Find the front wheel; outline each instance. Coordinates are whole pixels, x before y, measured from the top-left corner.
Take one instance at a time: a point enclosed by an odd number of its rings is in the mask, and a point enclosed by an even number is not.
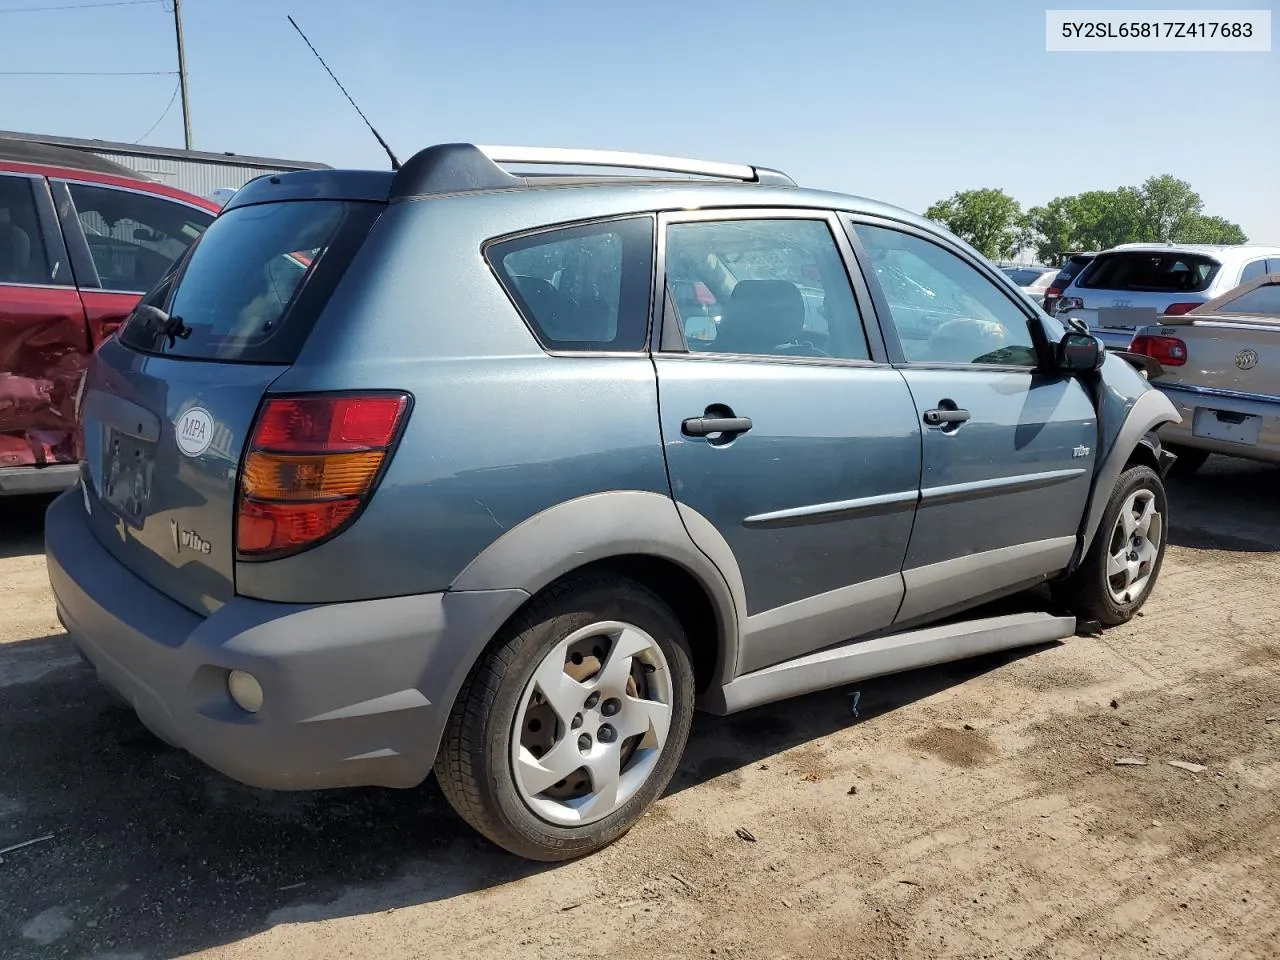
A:
[[[681,758],[692,721],[694,680],[688,647],[679,620],[658,596],[635,581],[597,575],[563,583],[538,596],[500,636],[469,677],[450,716],[435,767],[442,792],[462,818],[497,845],[528,859],[558,862],[594,852],[626,833],[665,788]]]
[[[1167,539],[1168,508],[1164,485],[1157,472],[1144,464],[1125,470],[1118,479],[1088,554],[1077,570],[1057,588],[1060,596],[1077,617],[1097,621],[1105,626],[1119,625],[1131,619],[1150,595],[1162,565]]]

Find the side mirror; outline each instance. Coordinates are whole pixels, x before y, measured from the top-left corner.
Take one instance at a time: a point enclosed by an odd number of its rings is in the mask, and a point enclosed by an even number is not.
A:
[[[1101,341],[1092,335],[1069,330],[1059,342],[1057,350],[1057,362],[1060,370],[1073,373],[1093,372],[1101,368],[1105,360],[1105,348]]]

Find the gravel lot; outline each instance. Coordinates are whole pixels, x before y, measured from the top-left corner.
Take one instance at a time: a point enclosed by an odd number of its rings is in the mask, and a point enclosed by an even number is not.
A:
[[[1197,478],[1172,482],[1172,547],[1146,615],[1109,633],[862,684],[858,719],[845,688],[723,719],[699,717],[685,763],[667,797],[622,841],[595,857],[554,869],[525,865],[479,841],[449,812],[433,783],[416,790],[270,794],[236,785],[151,737],[76,658],[56,622],[41,556],[41,502],[0,502],[0,847],[49,835],[53,838],[0,856],[0,957],[148,958],[190,955],[212,958],[651,956],[700,957],[1084,957],[1277,958],[1280,947],[1280,470],[1214,458]],[[1205,765],[1198,774],[1168,765],[1170,759]],[[1146,766],[1116,766],[1123,757],[1145,757]]]

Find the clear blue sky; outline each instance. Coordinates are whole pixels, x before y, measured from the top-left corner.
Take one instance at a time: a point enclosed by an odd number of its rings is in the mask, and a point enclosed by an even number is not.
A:
[[[292,13],[402,159],[424,144],[451,140],[617,148],[756,163],[784,169],[801,183],[869,196],[918,210],[958,189],[997,185],[1028,207],[1060,194],[1139,183],[1151,174],[1171,173],[1189,181],[1205,200],[1206,211],[1239,222],[1254,241],[1280,243],[1280,43],[1268,54],[1051,54],[1044,51],[1044,10],[1069,3],[1022,0],[890,0],[886,2],[735,0],[621,2],[569,0],[448,4],[433,0],[185,0],[184,8],[195,147],[363,166],[386,163],[375,143],[284,18]],[[172,16],[158,2],[73,11],[0,14],[0,70],[174,70]],[[0,129],[133,141],[158,118],[174,90],[175,77],[0,78]],[[1271,0],[1119,1],[1113,7],[1265,8]],[[178,103],[145,142],[182,146]],[[0,0],[0,9],[84,3],[93,0]]]

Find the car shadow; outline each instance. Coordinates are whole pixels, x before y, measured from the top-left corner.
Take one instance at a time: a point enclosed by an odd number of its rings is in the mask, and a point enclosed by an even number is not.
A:
[[[55,929],[58,956],[114,954],[169,957],[230,943],[281,924],[374,913],[504,886],[555,866],[525,862],[480,839],[450,810],[433,779],[412,790],[364,789],[290,793],[262,791],[233,782],[152,736],[77,656],[64,634],[0,645],[0,831],[0,848],[47,836],[48,840],[4,854],[0,876],[0,901],[9,905],[5,918],[8,960],[48,956],[54,942],[41,944],[42,930]],[[697,716],[687,753],[667,793],[673,794],[916,701],[1035,652],[1034,647],[853,685],[861,692],[855,717],[847,689],[815,694],[730,717]]]
[[[18,496],[14,497],[0,497],[0,559],[40,554],[44,551],[43,532],[45,513],[53,498],[46,496]]]
[[[1167,482],[1171,516],[1169,543],[1177,547],[1242,552],[1280,552],[1280,499],[1275,492],[1280,489],[1280,465],[1264,464],[1215,455],[1209,458],[1201,469],[1190,476],[1173,476]]]

